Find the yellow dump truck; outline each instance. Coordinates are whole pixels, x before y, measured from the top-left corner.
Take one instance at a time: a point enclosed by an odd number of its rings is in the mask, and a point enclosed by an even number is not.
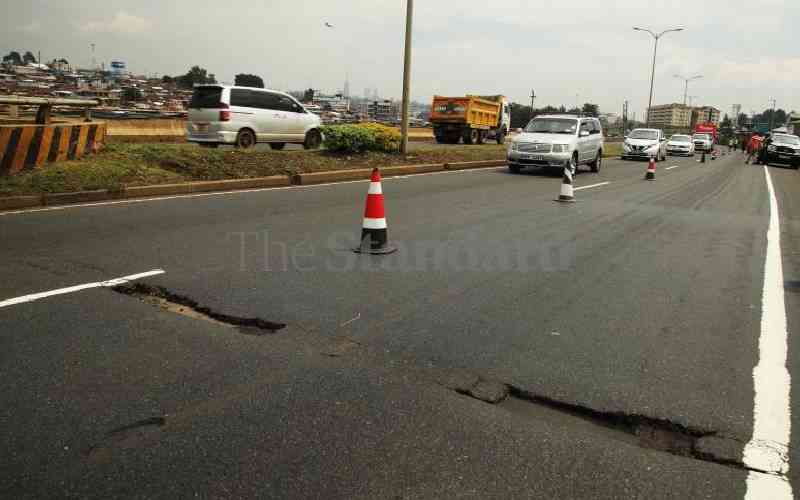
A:
[[[491,96],[480,96],[468,95],[463,97],[454,97],[434,96],[432,106],[430,121],[433,127],[435,137],[438,143],[457,144],[462,138],[465,144],[483,144],[487,139],[496,140],[498,144],[503,144],[508,133],[510,125],[510,106],[506,97],[501,95]]]

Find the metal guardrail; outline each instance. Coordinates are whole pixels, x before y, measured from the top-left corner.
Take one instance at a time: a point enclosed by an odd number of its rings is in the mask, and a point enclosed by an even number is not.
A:
[[[84,115],[85,121],[91,121],[91,112],[89,108],[99,106],[99,101],[91,99],[46,98],[10,96],[0,96],[0,104],[10,105],[10,115],[14,118],[18,117],[18,107],[22,105],[39,106],[36,117],[36,125],[46,125],[51,122],[50,117],[52,106],[62,106],[85,107]]]

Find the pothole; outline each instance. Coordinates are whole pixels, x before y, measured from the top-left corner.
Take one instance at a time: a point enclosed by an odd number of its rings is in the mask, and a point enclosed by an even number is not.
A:
[[[273,333],[286,327],[285,323],[279,323],[256,317],[241,317],[220,313],[200,304],[196,301],[188,297],[174,293],[165,288],[138,282],[116,286],[111,289],[115,292],[135,297],[146,303],[170,312],[227,327],[234,327],[243,333],[254,335],[262,335],[268,333]]]
[[[693,429],[668,420],[618,412],[603,412],[587,407],[551,399],[505,383],[486,380],[478,376],[462,371],[444,377],[439,383],[456,392],[479,400],[525,418],[548,421],[556,425],[569,425],[573,428],[582,428],[587,431],[643,448],[661,451],[675,455],[718,464],[738,469],[747,470],[742,457],[743,443],[737,440],[717,435],[715,431]]]

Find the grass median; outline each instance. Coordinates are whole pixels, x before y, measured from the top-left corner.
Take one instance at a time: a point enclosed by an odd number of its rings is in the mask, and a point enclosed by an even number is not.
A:
[[[0,178],[0,196],[83,191],[102,189],[120,190],[126,186],[140,186],[197,181],[243,179],[279,175],[389,166],[501,159],[505,158],[505,147],[496,145],[437,147],[433,145],[420,145],[407,155],[370,152],[350,155],[332,153],[325,151],[279,151],[263,150],[207,149],[189,144],[109,144],[100,153],[78,160],[48,164],[44,168]]]
[[[505,146],[493,144],[443,147],[432,144],[419,144],[407,155],[369,152],[355,155],[335,154],[325,151],[278,151],[264,150],[206,149],[190,144],[154,144],[109,144],[100,153],[77,160],[49,164],[42,168],[0,178],[0,196],[9,196],[48,193],[60,193],[106,189],[117,192],[127,186],[142,186],[197,181],[243,179],[279,175],[389,166],[487,160],[500,160],[505,158]],[[616,144],[607,144],[608,154],[619,155],[619,151],[611,150]]]

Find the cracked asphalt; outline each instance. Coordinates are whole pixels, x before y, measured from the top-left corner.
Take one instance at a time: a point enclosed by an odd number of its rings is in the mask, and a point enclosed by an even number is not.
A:
[[[350,252],[359,235],[366,182],[0,215],[0,300],[160,268],[166,273],[142,281],[190,299],[218,314],[288,324],[269,336],[243,335],[234,328],[176,314],[108,289],[92,289],[0,309],[0,414],[4,497],[276,498],[744,498],[746,470],[647,448],[617,431],[552,409],[489,404],[452,389],[463,383],[490,400],[503,399],[498,382],[550,400],[601,413],[659,420],[720,439],[710,451],[740,460],[740,447],[752,437],[754,387],[769,206],[763,167],[745,166],[739,154],[704,164],[674,157],[659,165],[656,182],[643,182],[645,163],[607,160],[600,174],[580,173],[575,186],[610,183],[578,191],[576,205],[556,205],[560,179],[536,173],[513,175],[499,168],[384,180],[389,236],[401,251],[378,259]],[[800,236],[797,171],[770,167],[781,213],[790,375],[800,375],[797,340]],[[116,429],[159,417],[165,421],[112,433]],[[797,454],[791,451],[789,478],[796,485]]]

